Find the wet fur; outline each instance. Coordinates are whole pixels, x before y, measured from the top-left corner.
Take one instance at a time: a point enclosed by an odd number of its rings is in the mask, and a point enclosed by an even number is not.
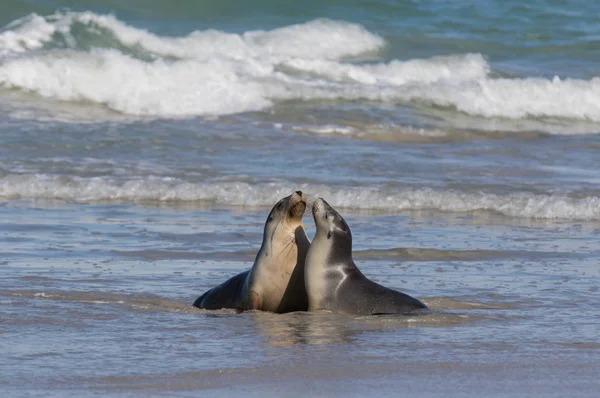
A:
[[[304,270],[306,254],[310,244],[302,223],[302,211],[299,216],[300,220],[290,221],[291,212],[296,213],[295,207],[301,203],[306,203],[305,195],[298,196],[298,192],[283,199],[274,206],[267,218],[263,235],[263,242],[251,269],[243,272],[231,278],[220,285],[211,289],[196,299],[193,305],[198,308],[211,309],[232,308],[240,311],[249,310],[265,310],[279,313],[297,311],[306,311],[308,307],[308,301],[304,281]],[[287,206],[284,214],[277,213],[282,211],[281,202]],[[289,202],[293,200],[297,201],[299,196],[301,201],[294,203]],[[298,224],[294,229],[289,224]],[[271,227],[270,222],[276,223]]]
[[[324,310],[360,315],[395,314],[411,314],[428,310],[425,304],[410,296],[378,284],[365,277],[355,264],[352,258],[352,235],[349,227],[343,218],[323,200],[319,198],[313,206],[313,211],[317,232],[307,255],[305,277],[306,288],[309,298],[309,311]]]

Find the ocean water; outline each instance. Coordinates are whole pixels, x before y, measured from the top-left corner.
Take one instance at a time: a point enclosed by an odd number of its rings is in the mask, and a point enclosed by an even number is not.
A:
[[[404,395],[428,397],[598,396],[600,379],[600,4],[573,0],[447,2],[435,1],[228,1],[214,2],[3,0],[0,23],[0,394],[7,397],[168,396],[329,396]],[[356,265],[371,279],[419,298],[434,310],[424,317],[355,317],[324,313],[203,312],[190,306],[201,293],[250,266],[259,247],[265,218],[275,201],[300,188],[313,200],[321,195],[345,217],[353,232]],[[304,219],[309,238],[315,234],[309,211]]]

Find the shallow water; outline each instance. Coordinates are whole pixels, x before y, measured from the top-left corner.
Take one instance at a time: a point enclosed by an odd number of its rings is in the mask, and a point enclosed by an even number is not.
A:
[[[81,2],[7,0],[0,21],[0,121],[0,392],[5,396],[247,396],[411,395],[429,397],[596,396],[600,388],[600,244],[600,101],[597,6],[577,1],[447,3],[443,2],[306,2],[295,5],[267,1],[169,4],[92,0]],[[355,262],[370,279],[422,299],[434,312],[416,317],[360,317],[323,313],[203,312],[190,305],[200,294],[250,266],[259,247],[265,218],[275,201],[301,188],[313,200],[321,195],[345,217],[353,232]],[[304,222],[310,238],[315,232],[308,211]]]
[[[17,200],[2,207],[3,264],[0,291],[3,344],[2,389],[13,396],[46,393],[63,396],[86,396],[106,393],[119,396],[160,395],[195,396],[201,391],[214,397],[247,390],[252,395],[322,395],[404,391],[425,396],[440,396],[445,394],[505,396],[515,394],[557,396],[568,394],[593,397],[598,387],[598,300],[600,252],[596,245],[599,223],[534,222],[496,217],[409,213],[390,215],[348,213],[346,218],[354,230],[357,265],[372,279],[421,298],[434,313],[416,317],[361,317],[315,313],[272,314],[259,312],[201,311],[190,306],[198,294],[249,266],[259,241],[265,211],[234,209],[175,209],[131,205],[45,204]]]

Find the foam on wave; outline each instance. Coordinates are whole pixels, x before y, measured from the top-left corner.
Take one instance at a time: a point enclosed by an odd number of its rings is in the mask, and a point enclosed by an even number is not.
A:
[[[508,216],[522,218],[592,220],[600,220],[600,196],[589,196],[577,198],[565,195],[543,195],[526,192],[517,192],[503,195],[481,192],[464,192],[452,190],[434,190],[427,188],[415,188],[401,189],[366,187],[329,187],[322,185],[282,183],[270,183],[250,184],[246,182],[194,183],[167,177],[149,177],[119,181],[106,177],[83,178],[77,177],[52,176],[40,174],[11,174],[0,178],[0,197],[11,199],[25,198],[46,199],[56,199],[80,202],[107,201],[134,201],[185,202],[202,201],[237,206],[271,206],[282,197],[297,189],[307,192],[312,199],[321,196],[334,206],[344,208],[389,211],[420,210],[434,210],[448,212],[492,211]]]
[[[60,38],[60,44],[75,48],[79,47],[81,39],[73,32],[73,26],[80,24],[90,34],[98,36],[110,36],[124,46],[129,47],[137,46],[156,54],[184,59],[205,59],[220,56],[245,60],[257,56],[272,56],[279,60],[288,57],[298,57],[322,59],[334,59],[357,55],[380,48],[386,43],[377,35],[369,32],[359,24],[323,19],[318,19],[301,24],[288,26],[268,31],[259,30],[246,32],[240,35],[215,30],[195,31],[183,37],[159,36],[145,30],[128,25],[111,15],[100,15],[87,11],[60,13],[45,17],[34,14],[17,20],[5,27],[0,35],[0,53],[21,52],[38,49]]]
[[[251,31],[235,34],[213,30],[196,31],[182,37],[161,36],[129,25],[109,15],[100,15],[90,12],[72,12],[43,17],[34,15],[15,21],[0,32],[0,86],[30,91],[51,99],[98,103],[125,114],[158,117],[173,116],[220,115],[265,109],[278,101],[324,99],[420,103],[455,109],[470,115],[516,119],[542,117],[600,121],[600,77],[589,79],[495,78],[490,74],[491,66],[480,53],[387,62],[356,62],[348,58],[366,56],[379,51],[387,44],[381,37],[354,23],[321,19],[267,31]]]

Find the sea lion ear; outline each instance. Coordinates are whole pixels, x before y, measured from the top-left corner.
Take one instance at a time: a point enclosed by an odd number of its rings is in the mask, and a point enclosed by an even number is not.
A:
[[[332,231],[329,231],[327,237],[327,239],[330,239],[332,235]]]

